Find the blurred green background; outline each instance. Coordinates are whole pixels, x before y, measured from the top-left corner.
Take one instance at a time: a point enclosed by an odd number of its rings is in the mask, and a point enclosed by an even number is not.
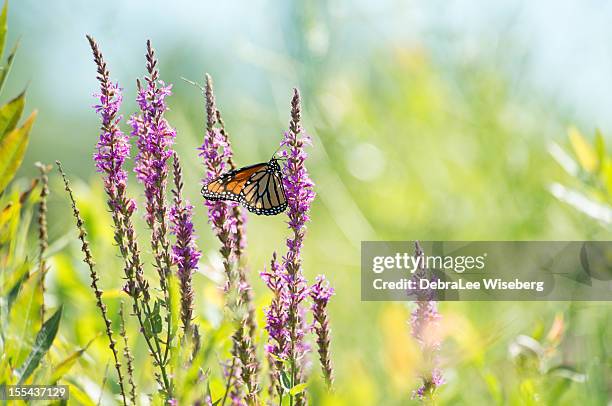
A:
[[[98,133],[98,120],[91,108],[96,87],[95,69],[84,34],[97,38],[112,75],[125,88],[123,114],[135,112],[135,79],[144,75],[145,39],[151,39],[160,60],[161,79],[174,85],[167,117],[178,133],[176,147],[185,166],[188,196],[196,206],[196,226],[203,255],[202,272],[195,276],[197,314],[210,325],[218,322],[220,305],[216,285],[221,274],[216,240],[210,230],[198,186],[204,170],[196,151],[203,134],[204,108],[201,93],[180,77],[202,82],[205,71],[213,75],[218,106],[224,115],[239,166],[267,160],[276,148],[289,119],[289,102],[293,85],[301,89],[305,111],[303,124],[314,140],[308,165],[318,193],[306,242],[304,268],[309,278],[324,272],[337,290],[331,305],[334,356],[338,388],[335,399],[314,398],[316,402],[352,405],[405,405],[418,384],[418,352],[408,330],[410,304],[360,302],[359,280],[360,240],[536,240],[609,239],[609,227],[556,199],[548,189],[553,182],[567,182],[568,176],[548,151],[553,141],[569,151],[565,130],[572,124],[582,129],[588,140],[596,127],[611,135],[612,57],[609,49],[611,5],[595,1],[499,1],[334,1],[288,2],[250,1],[232,2],[164,1],[96,2],[18,0],[10,3],[10,42],[20,39],[21,45],[5,95],[16,94],[27,82],[28,108],[40,110],[21,175],[35,176],[34,162],[61,159],[73,179],[80,179],[77,189],[111,308],[116,309],[121,267],[113,251],[110,217],[105,214],[103,194],[91,158]],[[442,365],[447,382],[439,394],[442,404],[583,404],[604,405],[612,395],[611,306],[607,303],[498,303],[442,303],[443,327]],[[67,304],[60,336],[82,346],[94,337],[92,326],[100,325],[59,179],[53,174],[49,227],[56,254],[50,265],[48,301]],[[285,217],[260,218],[250,215],[248,256],[260,308],[270,299],[257,275],[267,263],[273,250],[284,252]],[[98,338],[73,374],[75,381],[95,395],[108,355],[104,340]],[[566,376],[551,374],[543,365],[527,369],[511,349],[520,334],[534,337],[547,349],[536,362],[567,365]],[[562,338],[546,336],[555,319],[563,325]],[[132,196],[143,196],[132,180]],[[144,366],[146,353],[141,349],[136,355]]]

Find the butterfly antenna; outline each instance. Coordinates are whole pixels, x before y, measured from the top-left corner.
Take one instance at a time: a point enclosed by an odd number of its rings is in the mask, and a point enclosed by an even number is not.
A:
[[[197,82],[193,81],[181,76],[180,78],[184,81],[198,88],[204,93],[205,93],[205,88]]]
[[[279,157],[277,159],[276,155],[283,146],[284,145],[280,145],[273,154],[271,159],[281,160],[285,160],[287,158]]]

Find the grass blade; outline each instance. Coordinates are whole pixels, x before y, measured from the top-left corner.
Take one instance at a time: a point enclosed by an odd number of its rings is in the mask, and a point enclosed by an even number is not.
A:
[[[22,93],[12,100],[0,107],[0,143],[6,135],[15,129],[23,112],[25,104],[25,92]]]
[[[2,9],[0,16],[0,58],[2,58],[6,42],[6,36],[8,29],[7,17],[8,5],[8,0],[6,0]]]
[[[23,159],[29,140],[29,134],[36,116],[36,112],[33,112],[23,125],[22,127],[13,130],[0,141],[0,193],[3,191],[15,175]]]
[[[2,91],[3,87],[8,76],[11,70],[14,59],[19,45],[19,43],[16,43],[11,52],[7,60],[6,66],[5,64],[0,71],[0,92]]]
[[[35,370],[38,366],[40,362],[51,346],[55,338],[58,331],[63,307],[60,307],[43,325],[37,335],[31,352],[28,356],[23,365],[16,371],[20,378],[18,384],[23,384]]]

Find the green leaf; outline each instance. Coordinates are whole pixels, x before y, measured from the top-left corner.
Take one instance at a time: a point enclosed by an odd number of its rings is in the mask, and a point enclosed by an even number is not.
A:
[[[14,275],[17,279],[13,286],[10,290],[8,294],[7,303],[7,312],[11,313],[10,312],[12,306],[18,295],[22,285],[29,277],[29,270],[31,265],[29,261],[25,261],[22,266],[18,268],[16,272],[12,272],[16,275]]]
[[[2,57],[6,43],[6,36],[8,29],[7,18],[8,4],[8,0],[6,0],[2,9],[0,16],[0,58]]]
[[[33,112],[25,122],[22,127],[13,130],[0,141],[0,193],[3,191],[15,175],[23,159],[29,140],[29,134],[36,116],[36,112]]]
[[[14,195],[9,203],[4,207],[0,213],[0,245],[11,241],[15,238],[15,234],[17,230],[17,227],[20,221],[20,211],[22,207],[20,203],[17,195]]]
[[[289,390],[289,394],[292,396],[298,395],[299,394],[303,392],[306,388],[308,384],[306,383],[301,383],[294,386]]]
[[[89,347],[93,342],[97,338],[101,335],[99,334],[92,339],[82,348],[74,352],[68,357],[58,364],[55,368],[53,374],[50,381],[54,384],[62,378],[65,374],[69,372],[72,367],[76,362]]]
[[[82,390],[79,383],[75,382],[74,380],[70,380],[70,404],[76,404],[86,406],[96,406],[98,403],[93,400],[86,392]]]
[[[0,141],[10,132],[15,129],[22,114],[24,109],[25,103],[25,91],[18,96],[9,102],[4,105],[0,107]]]
[[[170,323],[171,332],[170,336],[171,342],[179,328],[180,302],[180,287],[179,283],[178,278],[171,274],[168,278],[170,309],[171,325]]]
[[[11,52],[7,60],[6,66],[5,64],[0,71],[0,93],[11,70],[12,65],[19,45],[19,43],[16,43]]]
[[[213,398],[212,393],[210,386],[210,379],[207,379],[207,396],[211,399]],[[213,406],[217,406],[223,399],[221,396],[220,398],[213,402],[212,405]]]
[[[484,372],[483,378],[484,378],[487,387],[491,396],[495,401],[499,405],[503,404],[503,398],[501,386],[498,379],[493,373],[489,372]]]
[[[576,127],[571,127],[568,131],[568,135],[578,161],[584,170],[591,173],[596,169],[598,164],[597,155],[594,149],[583,136]]]
[[[287,373],[283,370],[280,375],[281,379],[281,384],[284,389],[288,391],[291,390],[291,380]]]
[[[58,331],[63,307],[60,307],[43,325],[37,335],[32,350],[22,366],[16,371],[20,378],[18,384],[23,384],[35,370],[38,366],[40,362],[51,346]]]
[[[160,334],[163,330],[163,325],[162,318],[160,313],[161,307],[161,302],[158,300],[155,304],[152,316],[151,325],[153,334]]]
[[[159,300],[155,302],[154,307],[150,315],[145,321],[144,325],[145,329],[145,333],[151,336],[159,334],[163,331],[163,325],[162,318],[160,313],[161,307],[161,303]]]
[[[595,135],[594,145],[598,163],[597,172],[601,173],[602,169],[604,166],[606,159],[606,152],[605,141],[603,135],[598,128]]]

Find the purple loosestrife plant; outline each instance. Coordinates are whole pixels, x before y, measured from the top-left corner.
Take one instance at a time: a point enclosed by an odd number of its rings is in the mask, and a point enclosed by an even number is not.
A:
[[[304,341],[304,333],[303,302],[308,293],[306,281],[303,275],[301,263],[301,254],[310,205],[315,198],[314,185],[309,176],[305,164],[307,156],[304,147],[310,143],[309,137],[305,134],[301,124],[301,103],[299,91],[295,88],[291,104],[291,119],[289,125],[289,131],[285,132],[284,138],[280,144],[286,148],[282,152],[282,157],[286,159],[283,166],[283,182],[288,204],[288,224],[293,234],[287,239],[286,244],[288,249],[287,253],[283,258],[284,277],[288,292],[288,315],[287,326],[289,334],[288,360],[290,369],[289,374],[292,386],[302,383],[303,371],[302,359],[307,351],[307,346]],[[304,396],[301,394],[295,397],[296,404],[305,404]],[[291,404],[295,398],[291,396]]]
[[[180,284],[181,300],[181,318],[185,335],[190,332],[193,309],[193,290],[191,284],[192,275],[197,269],[197,265],[201,254],[196,245],[196,238],[192,221],[192,213],[193,207],[188,201],[184,201],[182,195],[183,185],[182,176],[182,172],[178,155],[175,153],[173,158],[174,202],[170,210],[170,219],[172,226],[172,232],[176,238],[176,242],[172,248],[173,259],[177,266],[177,273]]]
[[[206,177],[203,181],[205,183],[214,179],[226,172],[231,168],[229,163],[233,154],[229,141],[224,131],[217,127],[217,113],[211,78],[207,74],[205,91],[206,103],[206,130],[202,145],[199,149],[207,170]],[[215,201],[204,200],[208,210],[209,220],[222,245],[220,250],[223,258],[227,281],[226,291],[228,291],[236,281],[235,274],[233,268],[236,259],[234,254],[237,246],[237,218],[232,215],[233,209],[237,204],[233,202]]]
[[[254,324],[249,311],[250,287],[246,278],[241,276],[237,259],[237,252],[242,252],[243,231],[244,223],[236,202],[212,201],[204,202],[208,208],[209,219],[214,231],[221,243],[220,252],[222,256],[227,280],[225,288],[228,297],[227,301],[228,307],[236,325],[236,330],[232,338],[233,343],[232,354],[235,358],[232,362],[232,367],[236,372],[229,375],[230,380],[235,376],[241,378],[235,382],[233,386],[244,386],[245,397],[248,404],[256,404],[259,390],[257,382],[257,375],[259,367],[251,333],[254,329],[248,327]],[[204,161],[207,171],[207,176],[203,182],[207,182],[221,175],[233,167],[232,150],[224,128],[219,119],[220,115],[216,107],[211,76],[206,75],[205,99],[206,103],[206,130],[200,154]]]
[[[334,293],[334,289],[330,287],[328,282],[323,275],[319,275],[316,279],[315,283],[310,289],[309,293],[312,300],[312,305],[311,309],[313,314],[314,321],[312,327],[316,335],[317,346],[324,379],[329,390],[332,390],[333,380],[333,369],[330,354],[330,336],[331,334],[327,312],[327,306],[330,299]]]
[[[137,80],[137,103],[141,111],[130,118],[129,123],[132,127],[132,136],[137,139],[138,152],[135,159],[136,164],[134,170],[145,191],[146,207],[145,219],[151,231],[151,246],[163,296],[163,306],[155,304],[154,311],[155,322],[151,321],[151,329],[155,335],[163,333],[160,321],[162,306],[165,310],[165,347],[161,355],[161,364],[166,366],[169,361],[171,344],[175,334],[172,321],[172,309],[171,290],[168,285],[173,263],[168,234],[168,211],[166,196],[169,160],[173,154],[172,145],[177,134],[164,117],[167,108],[165,100],[171,93],[171,86],[167,86],[160,80],[155,53],[149,40],[146,45],[146,67],[148,75],[144,79],[144,84]]]
[[[234,202],[217,202],[205,201],[209,211],[209,218],[216,234],[222,243],[221,252],[224,258],[232,259],[226,262],[226,266],[232,262],[237,267],[237,271],[233,273],[225,267],[228,283],[237,283],[241,288],[242,295],[241,299],[248,311],[247,322],[251,338],[254,338],[256,326],[255,321],[254,307],[252,303],[252,291],[246,275],[245,266],[241,262],[246,244],[246,228],[247,218],[246,211]],[[237,169],[233,159],[233,153],[224,122],[216,105],[211,76],[206,74],[206,86],[205,90],[206,102],[206,136],[200,149],[200,154],[204,159],[207,169],[207,175],[204,182],[211,180],[230,170]]]
[[[441,344],[436,333],[441,317],[438,311],[437,302],[433,298],[433,292],[426,290],[420,290],[416,292],[416,306],[411,315],[410,323],[413,337],[415,338],[421,348],[424,359],[425,369],[422,375],[422,384],[414,391],[413,396],[422,400],[426,400],[433,399],[437,388],[445,382],[441,371],[438,366],[438,354]],[[415,255],[417,259],[418,268],[413,277],[415,279],[427,278],[428,276],[424,264],[424,253],[419,243],[415,241]]]
[[[97,44],[92,37],[87,36],[97,67],[97,78],[100,84],[100,91],[96,96],[100,103],[94,106],[101,119],[101,131],[94,158],[98,171],[102,174],[105,191],[108,197],[107,201],[114,225],[114,237],[125,264],[124,271],[126,279],[124,290],[133,300],[133,313],[137,318],[146,343],[155,365],[159,368],[158,380],[166,397],[171,397],[172,385],[167,369],[167,357],[162,350],[163,344],[157,333],[153,332],[152,323],[154,316],[150,301],[149,285],[145,278],[138,245],[132,219],[136,206],[135,202],[127,196],[127,174],[123,166],[130,153],[128,137],[118,128],[122,117],[118,114],[122,99],[119,86],[111,81],[109,71]]]

